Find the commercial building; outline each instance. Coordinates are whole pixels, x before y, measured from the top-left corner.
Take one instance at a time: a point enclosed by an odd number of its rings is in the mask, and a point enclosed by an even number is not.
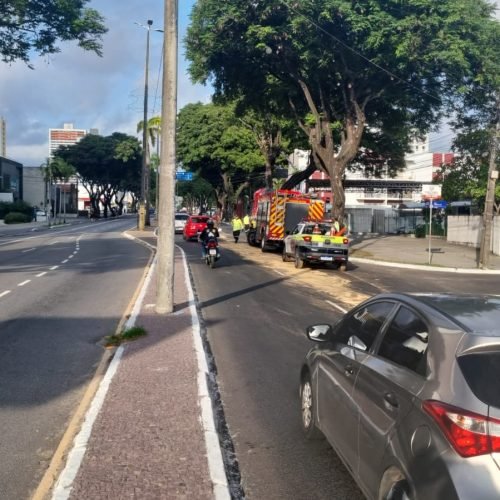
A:
[[[0,155],[0,192],[8,196],[3,196],[1,201],[15,201],[23,199],[23,181],[22,172],[23,168],[22,164],[4,157]]]
[[[442,164],[451,164],[453,160],[453,153],[434,153],[429,151],[429,141],[427,137],[422,140],[416,140],[411,144],[412,152],[406,155],[405,159],[406,167],[393,176],[389,175],[388,169],[375,175],[371,169],[360,166],[354,171],[346,171],[344,180],[345,206],[398,206],[402,204],[420,202],[426,199],[426,194],[431,190],[430,186],[436,187],[433,183]],[[324,172],[316,171],[301,187],[302,191],[314,192],[328,204],[332,198],[329,177]],[[309,151],[296,150],[289,158],[291,168],[288,173],[305,169],[308,163]]]
[[[76,143],[84,137],[87,133],[87,131],[82,129],[75,129],[72,123],[65,123],[62,128],[53,128],[49,129],[49,157],[52,158],[56,150],[61,146],[65,146],[72,145]]]

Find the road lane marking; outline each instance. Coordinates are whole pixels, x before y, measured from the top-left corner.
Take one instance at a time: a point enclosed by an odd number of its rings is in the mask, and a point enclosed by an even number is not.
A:
[[[345,313],[349,312],[347,310],[339,306],[333,302],[329,300],[325,300],[325,302],[334,307],[340,311],[345,314]]]
[[[20,287],[25,285],[30,282],[32,281],[30,280],[26,280],[22,282],[17,285],[18,286]]]
[[[61,264],[64,264],[68,262],[68,259],[64,259],[66,260],[61,261]]]
[[[36,249],[34,246],[33,248],[27,249],[22,251],[22,253],[25,253],[30,252]]]
[[[71,259],[75,256],[73,255],[71,255],[67,258],[70,259]]]
[[[9,290],[7,290],[1,293],[0,294],[0,298],[1,298],[10,293],[11,291]]]
[[[53,266],[49,269],[51,270],[55,270],[60,266],[57,265],[55,266]]]
[[[47,271],[43,271],[45,272],[42,272],[36,275],[36,277],[41,277],[45,275],[46,273],[47,275]]]

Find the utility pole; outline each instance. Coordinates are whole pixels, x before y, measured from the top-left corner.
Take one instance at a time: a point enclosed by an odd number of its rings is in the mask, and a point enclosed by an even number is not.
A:
[[[480,249],[479,266],[482,269],[488,269],[491,251],[491,239],[492,227],[493,211],[495,196],[495,185],[498,178],[498,171],[496,167],[496,161],[498,146],[499,135],[500,103],[500,97],[497,102],[495,121],[495,128],[492,129],[490,150],[488,176],[485,204],[484,208],[481,241]]]
[[[174,225],[176,142],[177,86],[178,14],[178,0],[165,0],[164,24],[165,34],[163,50],[164,54],[163,87],[161,127],[161,142],[162,146],[159,181],[159,205],[157,269],[157,294],[155,310],[160,314],[167,314],[173,312],[174,306],[173,298],[174,286],[174,246],[175,236]]]

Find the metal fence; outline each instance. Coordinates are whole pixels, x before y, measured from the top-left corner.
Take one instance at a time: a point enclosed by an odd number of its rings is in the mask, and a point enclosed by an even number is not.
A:
[[[363,207],[346,207],[346,211],[349,230],[353,233],[403,234],[407,234],[414,233],[417,226],[427,224],[421,209],[404,209]]]

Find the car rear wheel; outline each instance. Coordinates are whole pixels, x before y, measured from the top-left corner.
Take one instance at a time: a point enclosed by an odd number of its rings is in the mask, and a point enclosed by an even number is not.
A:
[[[384,475],[380,486],[378,500],[411,500],[408,482],[400,471],[396,468],[390,468]]]
[[[300,269],[302,269],[304,266],[304,261],[300,256],[299,250],[297,249],[295,253],[295,268]]]
[[[311,379],[309,373],[306,373],[302,379],[300,388],[301,410],[301,415],[302,429],[307,439],[311,440],[315,439],[319,439],[323,437],[321,431],[316,427],[315,420],[315,404],[312,387]]]
[[[289,256],[286,251],[286,247],[285,246],[283,247],[282,258],[283,262],[289,262],[291,260]]]

